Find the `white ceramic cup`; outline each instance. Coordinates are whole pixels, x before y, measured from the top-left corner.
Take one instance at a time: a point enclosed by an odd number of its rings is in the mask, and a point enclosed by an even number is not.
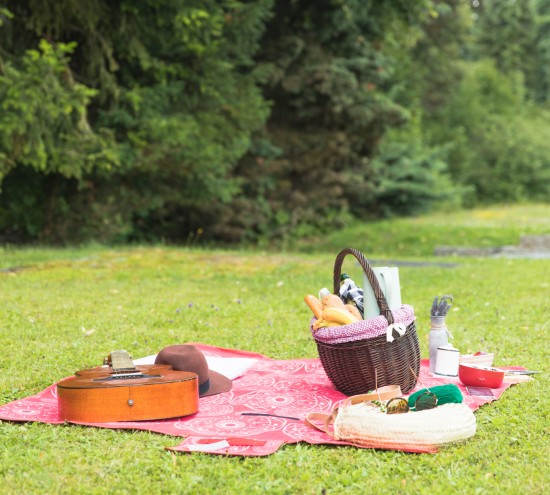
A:
[[[454,377],[458,376],[460,351],[449,344],[438,347],[435,368],[435,375]]]

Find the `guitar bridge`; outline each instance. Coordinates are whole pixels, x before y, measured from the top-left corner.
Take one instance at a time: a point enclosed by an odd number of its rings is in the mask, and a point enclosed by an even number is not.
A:
[[[162,375],[156,375],[146,374],[139,372],[137,373],[127,373],[113,374],[107,377],[95,379],[94,381],[102,382],[105,381],[112,381],[130,379],[153,378],[160,378]]]

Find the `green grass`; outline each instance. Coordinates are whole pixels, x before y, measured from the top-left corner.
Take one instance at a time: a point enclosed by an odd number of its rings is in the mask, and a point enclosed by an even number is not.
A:
[[[31,395],[79,369],[96,364],[110,350],[126,348],[135,356],[149,355],[170,344],[191,341],[258,352],[280,359],[317,356],[307,328],[310,314],[302,296],[331,284],[334,257],[342,247],[355,246],[370,257],[422,262],[400,266],[403,300],[415,306],[422,354],[427,356],[428,314],[433,296],[452,293],[456,304],[447,321],[457,347],[464,352],[481,349],[496,352],[496,365],[516,364],[545,371],[532,382],[511,387],[498,401],[477,410],[478,432],[469,442],[446,448],[434,456],[299,444],[286,446],[265,459],[169,453],[163,447],[176,445],[181,439],[157,434],[78,427],[0,422],[0,493],[94,493],[291,494],[388,493],[541,494],[549,489],[548,445],[550,400],[548,381],[548,343],[550,324],[550,260],[458,258],[441,260],[433,258],[433,245],[501,245],[515,243],[522,233],[549,233],[548,208],[534,206],[465,212],[355,226],[322,239],[302,241],[290,252],[161,247],[54,249],[2,249],[0,257],[0,404]],[[359,280],[361,276],[353,260],[346,260],[343,268]],[[438,261],[452,261],[452,266],[437,265]]]
[[[298,241],[293,247],[296,251],[305,252],[334,251],[340,249],[342,244],[359,247],[371,256],[402,257],[433,256],[435,248],[439,246],[484,247],[497,247],[518,244],[521,235],[533,235],[550,234],[550,204],[511,206],[505,205],[482,209],[457,211],[453,213],[441,212],[414,218],[393,219],[367,223],[355,222],[339,232]]]

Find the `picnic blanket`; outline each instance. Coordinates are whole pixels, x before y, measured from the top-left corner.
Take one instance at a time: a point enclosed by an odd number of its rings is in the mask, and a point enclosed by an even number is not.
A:
[[[147,421],[99,423],[77,423],[83,425],[103,428],[144,430],[185,438],[179,445],[166,447],[170,450],[182,452],[204,452],[215,454],[246,456],[262,456],[274,453],[284,444],[303,442],[313,444],[352,445],[345,442],[335,440],[323,432],[308,427],[303,420],[309,412],[329,412],[346,396],[335,389],[326,375],[318,358],[276,360],[257,353],[217,347],[195,343],[204,353],[210,366],[234,380],[231,392],[200,398],[199,412],[191,416],[163,420]],[[0,407],[0,420],[36,422],[64,424],[59,415],[55,383],[38,394],[11,402]],[[512,383],[506,381],[499,389],[485,390],[467,389],[458,379],[433,377],[429,373],[428,360],[422,360],[419,379],[423,386],[429,387],[446,383],[455,383],[462,391],[465,403],[474,411],[484,404],[498,399]],[[411,393],[423,387],[419,384]],[[508,367],[512,369],[524,369],[520,367]]]

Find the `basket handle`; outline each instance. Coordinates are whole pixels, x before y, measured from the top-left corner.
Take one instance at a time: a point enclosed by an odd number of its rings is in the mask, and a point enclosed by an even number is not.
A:
[[[384,316],[387,320],[389,325],[394,324],[394,319],[386,299],[378,282],[378,280],[370,264],[361,252],[353,248],[345,248],[337,255],[334,266],[334,275],[333,282],[334,294],[339,295],[341,270],[344,259],[349,253],[354,256],[360,264],[366,275],[374,292],[377,303],[380,310],[380,314]]]

